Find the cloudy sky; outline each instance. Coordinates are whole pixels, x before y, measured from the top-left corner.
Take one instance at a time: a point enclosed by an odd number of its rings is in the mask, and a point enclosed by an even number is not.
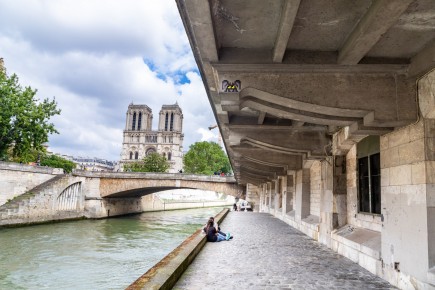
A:
[[[51,119],[60,134],[50,136],[50,150],[57,153],[79,156],[96,157],[117,161],[120,155],[127,108],[130,103],[147,105],[152,109],[154,117],[153,130],[157,129],[158,114],[162,105],[178,103],[184,112],[184,151],[194,142],[206,140],[217,141],[217,130],[209,131],[207,127],[216,123],[198,71],[174,0],[0,0],[0,56],[4,61],[8,74],[16,73],[20,79],[20,84],[37,89],[39,99],[55,97],[62,114]]]

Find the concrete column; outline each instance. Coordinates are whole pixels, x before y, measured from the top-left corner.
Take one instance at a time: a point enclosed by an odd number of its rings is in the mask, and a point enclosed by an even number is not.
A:
[[[282,209],[281,211],[283,215],[287,213],[287,199],[292,197],[288,197],[289,194],[287,190],[287,181],[288,177],[287,175],[281,177],[281,183],[282,201]]]
[[[279,177],[273,181],[274,192],[273,193],[274,197],[273,201],[274,201],[273,205],[274,209],[274,215],[276,215],[280,210],[280,182]]]
[[[261,205],[262,205],[261,211],[264,212],[266,211],[267,197],[268,199],[267,192],[267,184],[265,183],[263,184],[262,185],[262,201]]]
[[[300,220],[306,217],[310,214],[310,169],[302,169],[297,171],[296,176],[296,185],[295,212],[295,216],[296,220]]]
[[[273,209],[273,212],[271,213],[274,213],[276,209],[276,180],[273,180],[271,183],[271,201],[270,206],[271,204],[271,209]]]
[[[331,231],[343,226],[347,223],[347,206],[346,157],[341,155],[337,155],[332,157],[328,157],[321,165],[321,181],[322,185],[320,207],[320,215],[321,219],[320,228],[320,234],[319,241],[329,246],[330,246],[330,237]]]
[[[260,188],[259,195],[260,193],[259,204],[259,209],[258,207],[259,212],[262,212],[263,210],[264,193],[264,192],[263,188],[264,189],[263,185],[261,185]]]
[[[293,212],[294,215],[295,203],[296,181],[295,183],[296,172],[294,171],[289,171],[287,177],[287,185],[286,189],[287,193],[286,206],[286,213]]]
[[[269,214],[271,212],[272,202],[272,184],[271,182],[267,182],[267,197],[268,195],[267,204]]]

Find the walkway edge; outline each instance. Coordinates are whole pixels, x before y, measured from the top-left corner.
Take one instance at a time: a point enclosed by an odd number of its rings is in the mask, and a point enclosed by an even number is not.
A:
[[[150,289],[156,290],[159,289],[171,289],[176,283],[183,273],[196,257],[206,243],[206,236],[201,233],[202,229],[199,229],[189,237],[175,249],[156,264],[134,282],[126,288],[127,290]],[[221,223],[228,213],[230,209],[225,209],[215,216],[216,222]]]

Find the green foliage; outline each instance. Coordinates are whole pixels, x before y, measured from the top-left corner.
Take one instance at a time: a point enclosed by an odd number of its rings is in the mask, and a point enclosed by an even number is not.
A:
[[[18,160],[22,162],[36,161],[38,154],[44,151],[43,144],[48,141],[48,135],[54,133],[58,133],[52,123],[48,123],[49,118],[60,113],[55,100],[44,99],[42,102],[35,98],[36,91],[30,87],[22,88],[18,81],[18,77],[14,74],[9,77],[2,69],[0,71],[0,160]]]
[[[185,154],[184,159],[184,170],[186,173],[205,174],[210,175],[220,171],[226,173],[231,172],[231,167],[228,158],[225,153],[222,149],[217,143],[213,142],[205,142],[197,142],[193,144],[189,147],[189,151]]]
[[[165,157],[160,155],[157,153],[152,153],[147,156],[140,162],[130,163],[132,164],[126,164],[124,167],[124,171],[139,172],[167,172],[170,166],[168,162]]]
[[[41,158],[40,165],[41,166],[46,166],[56,168],[60,168],[64,169],[65,172],[70,173],[76,166],[77,165],[73,162],[58,156],[54,155],[45,155]]]

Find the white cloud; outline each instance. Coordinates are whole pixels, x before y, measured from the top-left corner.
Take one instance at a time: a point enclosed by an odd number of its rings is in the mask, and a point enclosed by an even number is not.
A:
[[[215,121],[185,33],[174,1],[110,0],[0,0],[0,55],[4,60],[8,73],[17,73],[22,85],[38,89],[38,98],[51,98],[55,96],[62,114],[51,119],[61,134],[50,136],[50,149],[59,153],[103,158],[118,161],[122,143],[122,131],[125,125],[125,113],[129,103],[147,104],[157,116],[163,104],[179,103],[184,115],[184,150],[197,141],[216,138],[208,129]],[[155,128],[158,118],[154,118]]]

